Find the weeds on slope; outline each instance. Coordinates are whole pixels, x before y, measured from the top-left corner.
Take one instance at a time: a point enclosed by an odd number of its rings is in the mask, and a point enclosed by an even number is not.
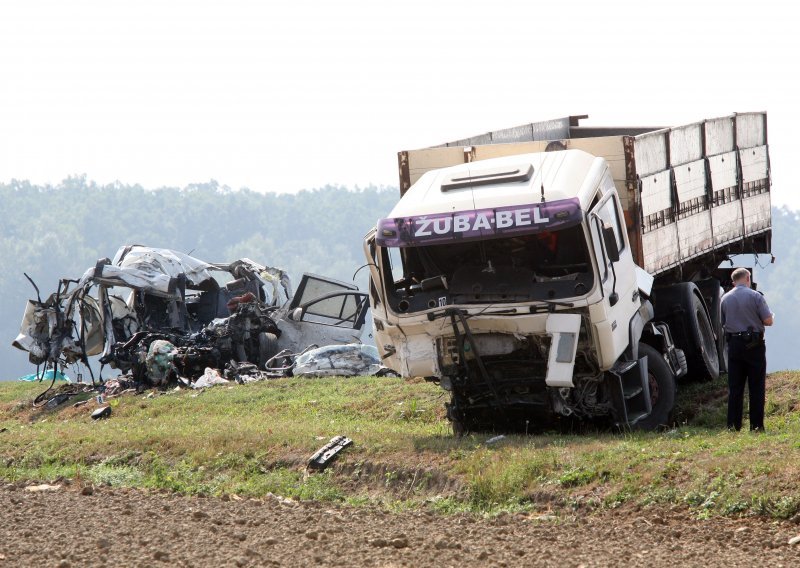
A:
[[[724,430],[726,395],[724,382],[681,385],[673,428],[658,433],[590,431],[578,435],[548,432],[527,436],[508,436],[495,444],[485,444],[492,434],[472,434],[455,440],[444,417],[442,392],[425,382],[386,378],[285,379],[228,388],[218,387],[201,393],[182,391],[149,398],[140,395],[119,398],[111,420],[91,422],[88,407],[32,415],[29,405],[15,401],[33,399],[38,385],[1,385],[0,392],[0,450],[0,477],[11,481],[71,479],[79,483],[164,489],[191,494],[260,496],[270,492],[288,497],[360,504],[377,502],[392,508],[429,506],[445,512],[462,511],[489,513],[504,511],[552,512],[666,504],[685,506],[700,516],[757,514],[786,519],[800,513],[800,491],[794,483],[800,473],[800,373],[775,373],[768,378],[767,434],[731,433]],[[303,469],[310,454],[335,434],[346,434],[355,442],[327,472],[309,475]]]

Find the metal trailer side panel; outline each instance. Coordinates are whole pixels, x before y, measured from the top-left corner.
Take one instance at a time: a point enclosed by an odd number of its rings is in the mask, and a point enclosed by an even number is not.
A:
[[[703,131],[703,123],[693,123],[685,126],[674,128],[669,131],[669,155],[670,165],[675,166],[702,159],[704,154]]]
[[[640,178],[667,169],[669,164],[668,147],[668,130],[662,130],[635,137],[635,143],[634,147],[636,168],[636,173]]]
[[[640,179],[640,189],[642,224],[642,244],[643,254],[641,267],[651,274],[655,274],[677,263],[680,258],[680,252],[678,235],[672,196],[673,191],[671,170],[666,169]]]
[[[739,149],[765,145],[766,143],[766,113],[739,113],[735,115],[736,139],[736,144]]]
[[[738,186],[738,172],[736,158],[736,152],[732,151],[720,155],[707,157],[712,198],[712,205],[711,212],[715,246],[721,246],[741,239],[743,235],[742,210],[741,201],[737,198]]]
[[[582,115],[573,117],[566,117],[522,125],[495,131],[491,131],[483,134],[445,143],[440,146],[455,147],[510,143],[564,139],[570,137],[570,126],[586,116]]]
[[[642,267],[649,273],[653,275],[657,274],[677,264],[680,257],[680,252],[678,246],[678,228],[676,223],[672,223],[642,234],[642,242],[644,253]]]
[[[633,178],[637,180],[641,197],[643,267],[654,276],[669,269],[682,266],[689,261],[708,254],[708,263],[719,262],[720,256],[733,250],[747,252],[769,252],[769,233],[771,225],[769,163],[766,141],[766,115],[762,113],[743,113],[633,137],[633,162],[629,169],[629,189]],[[662,175],[672,171],[671,192],[656,184]],[[663,240],[674,237],[675,243]]]
[[[678,214],[677,229],[679,237],[679,248],[682,257],[697,255],[713,248],[713,239],[711,213],[707,196],[706,181],[706,160],[700,159],[673,168],[673,173],[678,204]]]
[[[705,146],[705,155],[712,156],[729,152],[734,150],[736,146],[734,119],[733,115],[719,118],[706,120],[704,124]]]
[[[739,159],[742,175],[742,200],[744,235],[749,236],[756,234],[770,227],[770,210],[769,180],[767,149],[766,145],[739,150]]]

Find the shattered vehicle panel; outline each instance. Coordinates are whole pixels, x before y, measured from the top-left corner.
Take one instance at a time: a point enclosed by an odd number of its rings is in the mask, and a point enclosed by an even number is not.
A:
[[[397,375],[382,365],[376,348],[370,345],[356,344],[348,345],[332,345],[311,350],[304,353],[297,357],[292,372],[293,376],[358,376],[375,375],[380,376],[388,374]]]
[[[366,296],[353,285],[314,275],[304,275],[295,297],[290,279],[282,269],[264,266],[246,258],[226,264],[212,264],[177,251],[134,245],[119,248],[113,260],[101,259],[78,280],[62,280],[55,295],[28,301],[18,337],[12,345],[28,352],[32,364],[62,365],[81,362],[89,366],[89,356],[100,355],[100,363],[132,374],[136,381],[160,385],[182,378],[202,377],[207,367],[222,368],[233,363],[253,363],[263,370],[266,362],[282,349],[298,352],[312,344],[350,343],[358,340],[368,306]]]

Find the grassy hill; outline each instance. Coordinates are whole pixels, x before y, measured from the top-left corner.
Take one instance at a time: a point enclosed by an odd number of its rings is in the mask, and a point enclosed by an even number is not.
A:
[[[29,402],[44,388],[38,384],[7,383],[0,385],[0,478],[12,481],[52,481],[172,490],[189,494],[259,496],[269,492],[288,497],[362,504],[376,501],[389,508],[430,507],[444,512],[553,511],[671,504],[689,508],[701,516],[755,514],[787,519],[800,513],[800,490],[796,482],[800,473],[800,372],[782,372],[768,376],[767,435],[725,432],[726,392],[724,383],[681,385],[674,429],[656,433],[616,433],[592,431],[575,434],[551,432],[528,436],[511,436],[487,446],[491,434],[476,434],[454,440],[443,414],[443,392],[427,383],[387,378],[284,379],[242,386],[219,387],[203,392],[181,391],[123,396],[112,400],[113,416],[97,423],[88,418],[96,403],[72,408],[75,399],[52,411],[34,410]],[[355,441],[326,472],[308,475],[304,468],[308,457],[331,437],[342,433]]]

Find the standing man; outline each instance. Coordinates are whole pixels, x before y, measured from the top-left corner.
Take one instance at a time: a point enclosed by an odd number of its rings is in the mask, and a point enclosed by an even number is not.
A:
[[[727,418],[727,427],[738,431],[742,428],[743,399],[745,384],[748,386],[750,427],[751,431],[764,432],[765,381],[766,373],[766,348],[764,338],[765,326],[773,325],[774,314],[770,310],[763,295],[751,288],[751,275],[746,268],[737,268],[732,273],[733,288],[721,298],[721,317],[728,344],[728,382],[729,394]]]

